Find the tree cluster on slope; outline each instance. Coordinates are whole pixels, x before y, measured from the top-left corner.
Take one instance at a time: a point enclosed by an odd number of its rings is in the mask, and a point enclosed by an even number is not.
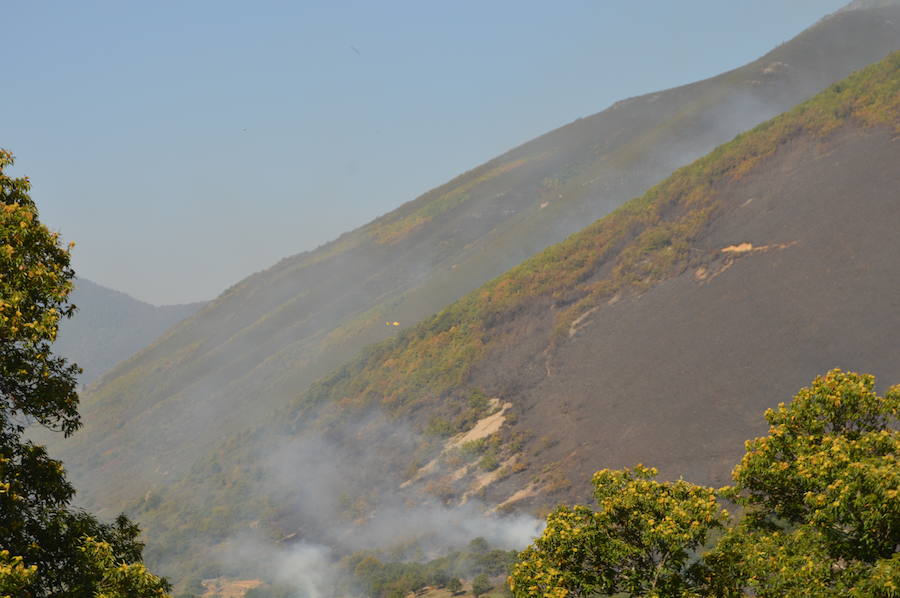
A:
[[[355,588],[347,588],[349,594],[361,592],[373,598],[401,598],[411,592],[416,592],[427,587],[445,588],[453,593],[461,592],[462,588],[460,578],[473,580],[472,592],[479,596],[490,590],[489,576],[507,575],[516,557],[515,551],[491,549],[483,538],[474,538],[465,550],[451,552],[444,556],[425,562],[412,562],[382,561],[376,554],[368,552],[355,553],[344,560],[342,567],[354,581]]]

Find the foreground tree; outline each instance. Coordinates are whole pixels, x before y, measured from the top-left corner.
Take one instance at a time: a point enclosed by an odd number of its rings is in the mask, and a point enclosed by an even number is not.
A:
[[[633,470],[627,469],[620,471],[603,470],[593,475],[594,495],[599,507],[596,511],[586,506],[560,507],[550,514],[543,535],[521,554],[509,579],[509,586],[515,596],[522,598],[556,598],[623,593],[630,596],[692,596],[704,577],[702,566],[691,556],[705,543],[711,531],[723,528],[728,515],[717,503],[715,490],[681,481],[657,482],[655,469],[638,466]]]
[[[900,591],[900,478],[898,416],[900,412],[900,386],[894,387],[883,397],[874,393],[874,377],[835,369],[815,379],[810,387],[802,389],[791,403],[766,412],[770,434],[747,442],[747,453],[732,474],[736,485],[726,495],[744,507],[744,519],[728,533],[705,559],[714,569],[712,590],[721,595],[742,595],[746,590],[760,596],[896,596]]]
[[[19,596],[25,593],[33,578],[37,567],[24,565],[22,557],[11,557],[9,551],[3,550],[0,553],[0,598],[10,598],[13,596]]]
[[[768,598],[832,597],[883,598],[900,596],[900,425],[900,385],[881,396],[875,393],[873,376],[832,370],[799,392],[791,403],[766,412],[769,435],[746,442],[746,454],[733,472],[734,486],[718,493],[742,507],[742,518],[726,528],[727,514],[717,508],[715,491],[682,482],[660,483],[653,481],[655,470],[598,471],[593,481],[599,509],[560,507],[549,516],[545,534],[521,554],[508,583],[516,596],[549,598],[622,593],[631,596],[664,597],[707,596],[721,598],[745,596]],[[710,531],[725,530],[713,549],[698,557]]]
[[[99,596],[107,579],[105,571],[140,561],[143,545],[137,541],[138,529],[123,516],[111,524],[103,524],[90,515],[68,506],[74,494],[60,462],[49,457],[43,447],[23,438],[26,427],[36,424],[69,436],[80,427],[75,379],[80,369],[51,353],[60,318],[71,315],[75,308],[67,302],[74,274],[69,264],[69,249],[60,245],[58,235],[49,231],[39,220],[36,207],[28,194],[30,186],[27,178],[10,178],[3,170],[14,162],[10,153],[0,149],[0,588],[17,596],[63,596],[75,598]],[[136,598],[165,595],[166,582],[147,573],[142,590],[128,595]],[[84,550],[88,537],[108,551],[100,561],[97,550]]]

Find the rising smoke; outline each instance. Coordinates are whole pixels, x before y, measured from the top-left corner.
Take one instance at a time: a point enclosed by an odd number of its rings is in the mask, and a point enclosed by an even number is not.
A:
[[[323,598],[332,595],[345,573],[338,565],[339,558],[358,551],[377,551],[402,546],[418,560],[432,559],[468,545],[474,538],[481,537],[493,548],[519,551],[541,533],[544,522],[528,515],[501,516],[488,514],[489,507],[474,500],[457,506],[446,505],[415,490],[400,488],[401,480],[386,472],[379,453],[385,451],[403,454],[419,440],[415,434],[379,413],[342,427],[338,435],[307,433],[298,438],[282,439],[272,450],[265,466],[264,487],[285,514],[280,526],[299,531],[275,540],[261,530],[244,531],[225,543],[218,555],[226,569],[254,570],[272,582],[290,586],[304,596]],[[348,513],[348,496],[365,498],[367,509],[364,513]],[[378,437],[388,445],[377,452],[367,450],[372,437]]]

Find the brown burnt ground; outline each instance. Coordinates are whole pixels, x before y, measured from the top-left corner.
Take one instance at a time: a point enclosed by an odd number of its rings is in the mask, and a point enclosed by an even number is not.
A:
[[[847,129],[827,141],[798,139],[781,149],[750,176],[719,191],[726,207],[698,243],[709,259],[702,265],[662,282],[643,293],[605,302],[579,324],[577,332],[553,351],[546,370],[534,358],[537,339],[505,345],[498,361],[507,371],[481,370],[478,383],[515,404],[519,430],[529,430],[535,440],[529,444],[531,468],[498,484],[488,495],[498,503],[533,481],[541,469],[556,473],[558,491],[530,501],[588,500],[590,473],[604,467],[618,468],[642,463],[660,468],[662,476],[718,485],[729,482],[730,471],[742,453],[744,439],[765,433],[764,410],[790,398],[818,374],[835,367],[875,373],[882,387],[900,382],[900,140],[886,130]],[[534,321],[535,313],[511,323],[525,338],[537,330],[549,331],[553,311],[544,305],[543,326]],[[562,475],[573,484],[558,483]]]

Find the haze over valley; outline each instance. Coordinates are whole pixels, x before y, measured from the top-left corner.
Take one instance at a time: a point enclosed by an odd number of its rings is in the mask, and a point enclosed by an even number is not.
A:
[[[80,417],[76,434],[25,401],[11,381],[1,388],[12,440],[24,434],[61,461],[77,493],[60,502],[110,521],[122,512],[142,529],[143,551],[107,530],[113,557],[89,542],[79,553],[96,555],[80,587],[49,577],[48,556],[29,574],[8,558],[38,563],[0,516],[0,585],[29,596],[122,595],[258,598],[390,597],[626,595],[633,596],[887,596],[899,578],[900,514],[894,506],[897,480],[900,308],[900,0],[854,0],[744,65],[701,80],[625,99],[508,150],[314,249],[286,257],[202,302],[157,307],[79,277],[69,297],[35,300],[53,322],[74,303],[79,310],[61,322],[54,353],[82,365],[77,378],[52,363],[44,377],[79,386],[77,413],[61,406],[62,419]],[[9,347],[30,347],[39,364],[56,329],[30,324],[45,340],[16,340],[22,326],[8,318]],[[9,261],[0,311],[33,296],[15,289],[17,262]],[[114,581],[102,567],[145,561],[132,581]],[[3,175],[6,206],[25,206],[23,183]],[[11,219],[5,242],[12,261],[23,238]],[[22,277],[22,281],[69,281],[70,273]],[[281,216],[247,213],[249,227]],[[30,215],[20,227],[43,225]]]

